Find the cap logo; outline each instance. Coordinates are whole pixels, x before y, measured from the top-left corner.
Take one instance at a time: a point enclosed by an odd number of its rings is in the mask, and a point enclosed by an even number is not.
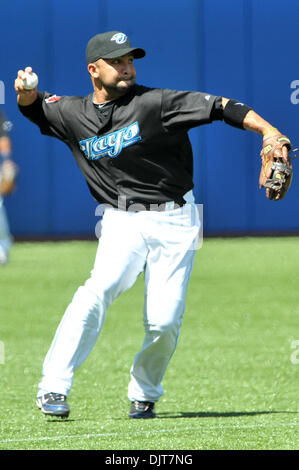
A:
[[[115,41],[118,44],[122,44],[126,42],[127,40],[127,36],[123,33],[116,33],[111,39],[111,41]]]

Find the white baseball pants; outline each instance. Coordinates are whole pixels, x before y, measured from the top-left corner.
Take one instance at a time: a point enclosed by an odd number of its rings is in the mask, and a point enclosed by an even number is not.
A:
[[[43,376],[39,386],[38,396],[51,392],[68,395],[72,385],[74,372],[89,355],[103,326],[107,309],[120,294],[133,286],[139,274],[144,271],[145,275],[144,323],[145,337],[141,351],[136,355],[131,370],[131,378],[128,389],[128,399],[133,400],[156,402],[164,392],[161,383],[168,364],[176,348],[185,307],[185,299],[189,278],[192,270],[200,224],[196,205],[191,203],[181,208],[162,212],[153,211],[131,212],[120,211],[112,208],[106,209],[102,221],[102,229],[93,270],[89,279],[76,292],[62,319],[43,365]]]

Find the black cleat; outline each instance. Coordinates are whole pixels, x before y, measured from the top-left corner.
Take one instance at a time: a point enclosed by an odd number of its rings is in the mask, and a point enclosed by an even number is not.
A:
[[[51,392],[37,398],[36,403],[39,409],[45,414],[51,416],[55,416],[63,418],[67,418],[70,413],[70,409],[66,401],[66,396],[62,394],[56,393]]]
[[[154,409],[155,403],[146,401],[146,402],[139,401],[136,401],[132,402],[131,407],[129,414],[129,418],[140,419],[155,418],[155,411]]]

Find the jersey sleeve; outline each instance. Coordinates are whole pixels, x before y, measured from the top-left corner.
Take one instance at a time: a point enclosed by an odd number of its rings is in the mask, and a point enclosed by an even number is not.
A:
[[[215,100],[219,97],[207,93],[184,91],[177,91],[165,89],[162,92],[162,104],[161,115],[163,127],[167,131],[185,131],[190,129],[214,121],[213,112]]]
[[[63,119],[61,113],[61,104],[64,100],[64,97],[60,97],[46,92],[38,92],[38,97],[34,103],[28,106],[18,106],[22,114],[39,127],[42,134],[57,138],[65,142],[67,139],[67,132],[63,122]]]

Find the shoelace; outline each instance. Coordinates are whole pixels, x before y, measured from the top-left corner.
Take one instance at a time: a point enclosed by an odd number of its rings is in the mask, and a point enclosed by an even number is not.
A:
[[[63,394],[53,393],[49,393],[48,397],[46,398],[49,399],[57,401],[63,401],[65,400],[65,396]]]
[[[142,402],[136,401],[134,402],[135,408],[139,411],[145,411],[149,408],[149,404],[146,402]]]

